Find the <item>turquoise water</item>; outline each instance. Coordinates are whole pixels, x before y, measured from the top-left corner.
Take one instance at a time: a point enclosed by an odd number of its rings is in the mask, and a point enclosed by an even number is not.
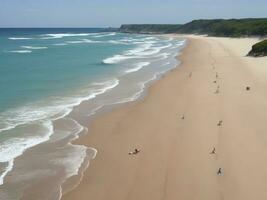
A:
[[[63,189],[69,189],[70,184],[65,182],[70,179],[78,179],[79,175],[88,165],[90,160],[96,156],[96,149],[69,143],[80,135],[88,133],[85,126],[94,114],[108,106],[135,100],[141,95],[148,83],[154,80],[167,71],[175,67],[177,62],[174,58],[186,41],[179,39],[171,39],[163,37],[147,35],[131,35],[113,32],[107,32],[103,29],[0,29],[0,158],[0,199],[19,199],[21,195],[25,195],[26,191],[33,187],[32,183],[48,179],[54,183],[42,189],[50,193],[52,199],[59,199]],[[37,172],[43,175],[37,176],[32,172]],[[47,199],[38,195],[37,199]]]
[[[0,67],[0,89],[1,93],[0,104],[0,111],[4,111],[10,108],[53,95],[57,95],[59,91],[61,91],[78,88],[91,81],[97,80],[97,76],[106,76],[114,70],[114,66],[105,66],[100,61],[109,56],[131,48],[132,44],[122,45],[115,45],[109,42],[101,43],[102,41],[115,40],[123,36],[109,36],[102,38],[98,38],[85,34],[87,36],[67,36],[60,38],[54,38],[51,36],[46,36],[45,32],[33,33],[30,31],[24,31],[23,37],[32,39],[20,39],[12,35],[13,31],[0,34]],[[73,43],[88,38],[100,42],[98,43]],[[56,45],[61,43],[66,45]],[[103,35],[109,35],[103,32]],[[11,40],[12,36],[15,40]]]

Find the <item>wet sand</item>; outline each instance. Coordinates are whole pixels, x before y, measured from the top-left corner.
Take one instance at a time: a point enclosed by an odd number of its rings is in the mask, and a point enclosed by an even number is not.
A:
[[[169,200],[173,199],[190,200],[218,200],[225,199],[238,200],[267,199],[266,187],[267,183],[267,137],[266,130],[267,108],[267,58],[248,58],[244,56],[257,39],[233,39],[190,36],[182,36],[188,38],[188,44],[179,59],[183,63],[177,68],[152,85],[143,100],[123,106],[103,115],[96,117],[89,127],[90,133],[80,138],[77,142],[98,149],[98,155],[91,163],[78,187],[63,196],[62,200],[108,200]],[[136,148],[141,150],[137,155],[128,155]],[[215,147],[215,154],[210,153]],[[221,167],[221,174],[216,174]]]

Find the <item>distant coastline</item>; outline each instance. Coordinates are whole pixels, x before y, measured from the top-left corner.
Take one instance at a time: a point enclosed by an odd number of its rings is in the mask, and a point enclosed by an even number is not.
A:
[[[206,19],[194,20],[185,24],[125,24],[120,27],[119,31],[125,33],[151,34],[168,34],[172,33],[179,34],[195,34],[212,36],[221,37],[252,37],[267,38],[267,18],[247,18],[245,19],[218,19],[204,20]],[[254,45],[248,55],[256,57],[263,56],[267,56],[267,42],[263,42]]]
[[[216,19],[206,20],[204,19],[194,20],[188,23],[182,24],[125,24],[120,27],[119,31],[129,33],[145,33],[149,34],[168,33],[191,34],[206,34],[210,36],[232,37],[251,36],[267,36],[267,18],[247,18],[245,19]]]

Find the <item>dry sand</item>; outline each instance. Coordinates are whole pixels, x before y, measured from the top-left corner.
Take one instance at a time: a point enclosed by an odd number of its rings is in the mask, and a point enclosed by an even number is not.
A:
[[[102,116],[97,117],[90,126],[90,134],[81,138],[78,142],[96,148],[98,152],[96,159],[92,161],[80,185],[69,193],[63,196],[63,200],[194,200],[240,200],[267,199],[267,70],[267,58],[248,58],[244,57],[256,39],[234,39],[186,36],[188,40],[188,44],[180,58],[182,62],[181,66],[169,73],[151,87],[146,97],[141,101],[124,106]],[[136,155],[127,155],[136,147],[142,151]],[[218,168],[222,168],[222,176],[217,175]],[[209,154],[215,146],[217,154]],[[216,125],[222,119],[222,126]],[[250,86],[250,90],[246,91],[246,86]],[[184,119],[180,118],[184,113]],[[218,93],[214,93],[218,89]]]

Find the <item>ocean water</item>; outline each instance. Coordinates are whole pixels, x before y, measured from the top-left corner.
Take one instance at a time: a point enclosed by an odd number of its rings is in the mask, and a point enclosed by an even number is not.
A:
[[[51,199],[60,199],[61,195],[74,187],[79,183],[83,172],[88,166],[90,162],[97,154],[97,150],[92,147],[87,147],[80,145],[73,145],[71,142],[88,131],[86,127],[91,117],[102,110],[111,106],[135,100],[139,98],[150,83],[158,78],[164,73],[176,67],[177,63],[175,57],[183,47],[186,41],[182,39],[172,39],[151,35],[132,35],[114,32],[108,32],[104,29],[0,29],[0,179],[0,199]]]

